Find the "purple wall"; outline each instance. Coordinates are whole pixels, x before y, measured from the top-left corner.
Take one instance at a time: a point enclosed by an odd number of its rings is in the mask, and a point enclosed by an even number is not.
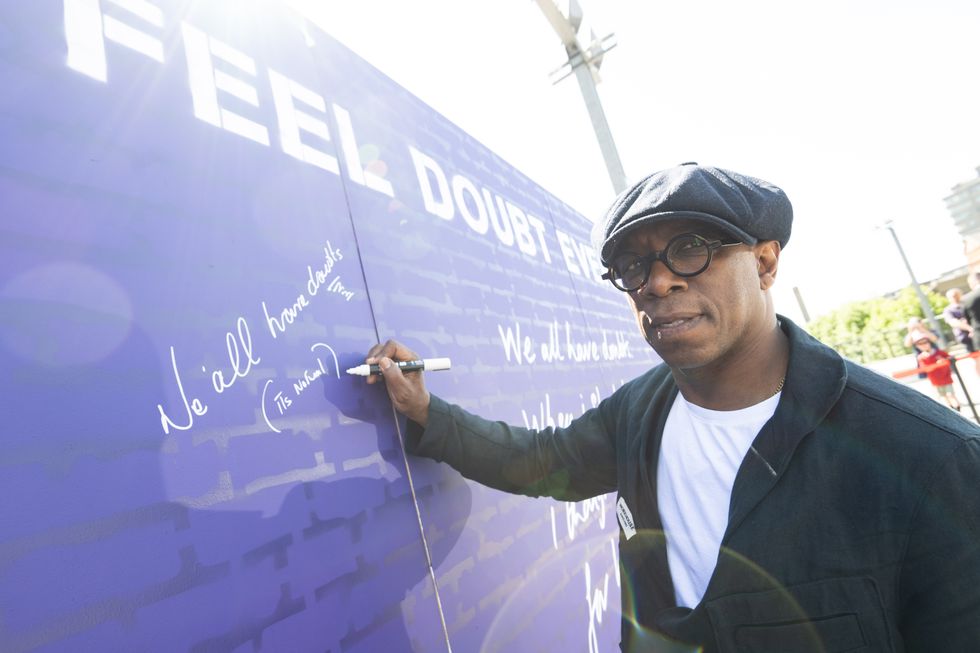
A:
[[[431,391],[489,417],[529,425],[563,423],[656,361],[633,327],[621,295],[599,283],[589,261],[588,222],[348,50],[275,3],[238,0],[180,1],[36,0],[0,5],[0,467],[0,651],[448,651],[463,651],[616,650],[619,627],[613,497],[572,504],[514,497],[467,482],[445,466],[402,454],[398,425],[383,390],[343,374],[378,339],[396,337],[426,356],[450,356],[454,370],[427,376]],[[532,364],[522,350],[525,337],[531,339]]]

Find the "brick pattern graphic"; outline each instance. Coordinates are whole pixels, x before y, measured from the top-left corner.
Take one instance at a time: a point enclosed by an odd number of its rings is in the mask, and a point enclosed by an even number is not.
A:
[[[489,417],[541,427],[565,423],[655,361],[628,317],[623,299],[587,269],[589,223],[356,56],[273,3],[249,13],[230,0],[116,3],[105,0],[39,0],[0,6],[0,313],[0,417],[0,491],[0,650],[9,651],[575,651],[615,650],[619,633],[614,496],[572,504],[506,495],[466,481],[441,464],[403,456],[397,420],[382,389],[343,374],[378,337],[398,337],[425,356],[451,356],[454,369],[426,377],[433,392]]]
[[[429,390],[487,417],[541,428],[567,422],[656,361],[629,317],[624,296],[597,279],[596,269],[578,264],[589,257],[589,223],[449,123],[429,119],[432,110],[411,99],[394,107],[365,101],[366,110],[358,112],[369,144],[388,156],[382,163],[394,188],[415,191],[397,203],[366,188],[349,188],[350,206],[380,336],[398,338],[424,356],[451,356],[454,369],[426,376]],[[617,530],[613,495],[578,504],[514,497],[467,482],[469,492],[458,499],[472,506],[457,544],[435,571],[451,643],[456,651],[615,650],[619,637],[619,588],[616,571]],[[491,212],[515,234],[522,218],[511,208],[540,220],[543,245],[531,228],[535,249],[502,239],[494,231]],[[385,89],[369,86],[378,80],[365,76],[366,86],[345,87],[344,103],[357,104],[359,98],[382,97]],[[422,509],[426,534],[457,526],[448,515]],[[424,181],[420,180],[409,146],[427,155]],[[340,78],[350,67],[349,61],[336,61],[321,68]],[[442,479],[413,472],[417,492]],[[485,233],[471,226],[483,211],[488,215]],[[426,207],[424,184],[429,186],[435,211]],[[593,595],[587,598],[586,561]],[[465,185],[477,192],[455,192]]]

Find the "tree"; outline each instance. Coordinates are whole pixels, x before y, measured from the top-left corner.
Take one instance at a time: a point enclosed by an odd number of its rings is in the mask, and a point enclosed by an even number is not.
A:
[[[913,317],[925,318],[915,290],[910,286],[900,291],[895,297],[878,298],[852,302],[809,322],[806,327],[810,333],[845,356],[862,363],[899,356],[910,351],[903,343],[906,334],[908,321]],[[939,315],[948,303],[947,298],[922,287],[934,314]],[[948,334],[948,328],[943,322],[939,326]]]

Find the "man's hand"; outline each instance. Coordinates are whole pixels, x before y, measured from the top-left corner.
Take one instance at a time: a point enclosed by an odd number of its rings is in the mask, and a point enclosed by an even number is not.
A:
[[[397,341],[389,340],[385,343],[372,346],[365,361],[368,365],[378,363],[382,371],[382,376],[371,375],[367,377],[367,383],[371,384],[383,380],[392,403],[397,411],[424,427],[427,423],[430,396],[424,385],[423,373],[421,371],[404,373],[391,361],[408,361],[422,358]]]

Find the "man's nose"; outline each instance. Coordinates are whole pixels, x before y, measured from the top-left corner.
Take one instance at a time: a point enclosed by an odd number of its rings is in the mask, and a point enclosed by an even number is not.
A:
[[[667,267],[663,262],[658,260],[653,262],[645,284],[639,289],[639,293],[649,295],[660,297],[664,297],[676,291],[685,289],[687,286],[687,279],[676,274]]]

